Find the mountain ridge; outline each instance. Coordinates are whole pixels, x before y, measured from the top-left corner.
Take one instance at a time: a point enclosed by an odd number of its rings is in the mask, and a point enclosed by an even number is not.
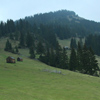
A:
[[[77,15],[75,12],[66,10],[60,10],[58,11],[46,13],[35,14],[34,16],[25,17],[24,20],[28,21],[32,26],[34,23],[38,25],[40,24],[49,25],[62,25],[60,26],[66,25],[76,33],[81,34],[85,33],[83,34],[87,35],[85,34],[92,34],[90,33],[95,34],[100,34],[100,27],[99,29],[100,23],[98,22],[97,22],[83,18]],[[85,32],[82,32],[83,31]]]

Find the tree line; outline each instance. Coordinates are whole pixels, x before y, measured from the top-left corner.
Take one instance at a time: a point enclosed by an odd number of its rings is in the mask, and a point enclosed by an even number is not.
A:
[[[99,55],[100,57],[100,35],[95,35],[91,34],[87,36],[85,40],[85,42],[88,47],[92,47],[93,51],[94,49],[95,54]]]
[[[70,55],[67,54],[67,50],[65,48],[61,48],[61,46],[57,43],[56,42],[56,46],[55,48],[51,47],[47,47],[45,50],[44,47],[41,42],[38,45],[38,47],[36,53],[36,54],[35,53],[31,52],[30,53],[31,57],[33,54],[33,58],[35,58],[35,55],[37,54],[41,55],[39,56],[39,60],[51,66],[58,68],[70,70],[72,71],[76,71],[82,73],[91,75],[98,76],[99,68],[97,61],[95,57],[95,55],[92,49],[93,48],[89,48],[84,44],[82,47],[79,41],[77,47],[77,49],[73,48],[72,46]],[[29,50],[31,51],[31,49]]]
[[[70,32],[70,34],[72,34],[76,36],[77,33],[77,36],[87,36],[89,34],[100,34],[99,31],[100,33],[100,27],[99,29],[100,23],[95,22],[93,21],[87,20],[78,16],[75,12],[66,10],[59,10],[59,11],[44,13],[36,14],[33,16],[31,16],[25,17],[26,22],[27,20],[32,26],[35,22],[36,25],[44,24],[42,25],[50,25],[55,26],[57,25],[61,27],[62,26],[67,26],[69,28]],[[61,37],[62,39],[62,36]]]
[[[30,58],[35,58],[36,54],[39,54],[39,60],[49,65],[60,68],[67,69],[74,71],[78,71],[84,73],[93,75],[96,73],[97,69],[95,69],[94,73],[93,71],[90,67],[91,70],[88,71],[87,68],[89,69],[88,64],[89,66],[92,64],[88,63],[92,60],[88,60],[93,57],[91,55],[95,54],[94,53],[92,54],[89,48],[89,46],[91,46],[95,52],[99,54],[99,36],[88,36],[86,39],[85,43],[88,47],[88,48],[81,43],[81,41],[80,40],[81,48],[81,54],[78,51],[78,45],[76,45],[76,42],[74,38],[71,39],[71,45],[70,43],[71,50],[70,58],[67,54],[67,50],[66,52],[65,48],[61,48],[56,38],[59,37],[59,39],[67,39],[72,37],[81,36],[86,36],[87,33],[92,33],[84,27],[83,26],[81,23],[79,24],[74,23],[74,22],[79,20],[74,20],[74,19],[70,21],[67,19],[68,24],[56,24],[58,23],[66,22],[64,18],[61,18],[60,13],[60,12],[55,13],[58,14],[60,17],[59,16],[58,21],[56,20],[51,20],[50,24],[48,19],[48,23],[36,22],[37,18],[40,19],[42,15],[36,15],[35,18],[34,23],[31,24],[28,20],[22,19],[19,20],[14,22],[13,20],[7,20],[7,22],[6,23],[1,21],[0,24],[0,37],[8,37],[12,40],[19,41],[19,43],[17,47],[12,48],[12,46],[8,39],[5,46],[5,50],[7,51],[14,52],[18,52],[17,48],[29,48],[30,52]],[[77,59],[76,64],[72,65],[74,66],[74,68],[70,66],[76,61],[70,60],[71,58],[75,59],[75,56]],[[69,14],[70,13],[70,16],[74,16],[73,15],[77,17],[74,12],[68,12],[67,14]],[[87,21],[82,21],[82,20],[80,21],[86,25]],[[62,11],[63,15],[64,15],[63,17],[66,15],[65,12],[67,11]],[[87,63],[86,68],[82,66],[85,66],[84,63]],[[62,19],[61,22],[59,22],[59,19],[60,18]],[[84,59],[85,55],[86,56],[87,60]],[[79,61],[81,65],[81,67],[79,67],[79,66]],[[79,55],[81,55],[82,56],[80,58]],[[97,30],[98,31],[99,31],[98,27]],[[95,59],[95,55],[93,58]],[[92,23],[91,21],[89,24]],[[72,56],[71,55],[74,55],[74,57]],[[55,19],[57,17],[56,15]],[[92,46],[90,45],[93,44]],[[83,49],[85,48],[86,50]],[[51,22],[53,21],[53,23]],[[71,24],[72,23],[74,24]],[[86,62],[87,61],[89,62]]]
[[[18,51],[18,46],[15,46],[13,49],[11,42],[10,43],[9,39],[7,39],[4,50],[10,52],[17,54],[18,54],[19,50]]]
[[[39,55],[39,58],[38,59],[43,62],[51,66],[58,68],[65,69],[73,71],[77,71],[81,73],[92,75],[98,76],[99,67],[93,51],[92,48],[88,48],[85,44],[82,46],[79,41],[77,47],[78,48],[75,48],[71,47],[71,52],[69,56],[67,53],[66,47],[65,49],[63,46],[63,48],[60,46],[58,42],[56,42],[56,46],[55,49],[52,45],[51,47],[44,44],[43,46],[43,42],[39,41],[38,42],[36,47],[32,45],[28,45],[28,41],[27,44],[28,48],[29,47],[30,58],[33,59],[35,59],[36,55]],[[13,49],[11,44],[8,39],[5,46],[5,49],[3,50],[8,51],[14,53],[18,53],[19,51],[17,46],[16,45]]]

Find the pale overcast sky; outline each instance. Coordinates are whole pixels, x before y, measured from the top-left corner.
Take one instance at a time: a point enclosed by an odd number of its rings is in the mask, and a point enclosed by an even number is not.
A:
[[[5,21],[8,19],[13,19],[14,21],[18,19],[23,18],[26,16],[30,16],[38,13],[43,13],[47,12],[60,10],[64,9],[68,10],[73,11],[81,17],[85,18],[86,19],[93,20],[99,22],[100,22],[100,0],[0,0],[0,20]]]

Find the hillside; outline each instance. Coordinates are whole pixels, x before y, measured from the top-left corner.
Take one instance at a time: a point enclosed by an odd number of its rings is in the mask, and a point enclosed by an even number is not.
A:
[[[47,45],[55,47],[56,45],[56,37],[57,37],[61,40],[68,39],[74,37],[85,37],[89,35],[90,34],[100,34],[100,27],[99,29],[100,23],[95,22],[93,21],[87,20],[84,18],[79,17],[75,12],[71,11],[64,10],[60,10],[60,11],[51,12],[40,14],[36,14],[33,16],[25,17],[24,19],[20,19],[14,22],[13,20],[7,20],[7,22],[0,22],[0,37],[5,37],[9,36],[10,38],[10,39],[19,41],[20,42],[20,46],[26,46],[28,47],[34,44],[32,44],[32,43],[36,44],[39,40],[40,41],[46,45],[47,47]],[[28,43],[26,42],[28,41],[27,38],[31,41],[32,39],[32,42]]]
[[[82,18],[73,11],[63,10],[59,10],[59,11],[44,13],[36,14],[33,16],[31,16],[25,17],[26,22],[27,21],[32,25],[34,25],[34,23],[38,25],[41,24],[47,25],[51,25],[55,26],[56,25],[65,27],[63,26],[65,26],[69,29],[71,34],[75,33],[74,34],[74,35],[79,36],[85,36],[91,33],[94,34],[94,33],[96,34],[100,34],[100,27],[99,29],[100,23],[95,22],[90,20],[88,20],[84,18]]]
[[[20,55],[16,55],[8,52],[3,51],[3,46],[2,48],[0,44],[0,100],[89,100],[87,99],[96,100],[100,100],[100,95],[99,97],[100,91],[100,79],[99,77],[95,77],[78,73],[66,70],[59,69],[51,67],[41,62],[36,60],[32,60],[26,57],[22,56],[19,57],[23,57],[23,62],[17,62],[17,60],[15,64],[6,63],[6,57],[11,56],[12,56],[16,58]],[[26,50],[24,49],[20,52],[24,52],[25,54]],[[1,40],[1,44],[3,40]],[[98,58],[99,60],[99,57]]]
[[[100,91],[100,79],[99,77],[89,76],[91,75],[97,75],[99,71],[98,72],[99,69],[96,62],[94,53],[91,51],[87,49],[82,50],[82,59],[76,60],[76,65],[78,60],[80,62],[83,64],[79,67],[82,68],[82,70],[77,70],[78,65],[74,66],[75,63],[73,63],[76,59],[67,59],[67,53],[69,57],[70,51],[66,52],[64,48],[63,49],[59,46],[69,46],[71,38],[74,37],[74,38],[79,37],[83,39],[90,33],[95,34],[100,34],[100,29],[99,27],[100,23],[95,22],[87,20],[83,18],[81,18],[73,12],[71,11],[62,10],[62,11],[53,12],[42,14],[37,14],[31,17],[26,17],[25,19],[21,19],[15,22],[13,20],[9,20],[5,23],[3,22],[0,23],[0,100],[89,100],[87,99],[96,100],[100,100],[100,95],[99,97]],[[15,64],[6,63],[6,58],[9,56],[15,57],[16,60],[19,56],[23,58],[23,62],[18,62],[17,60]],[[29,58],[30,54],[29,55],[29,50],[32,50],[31,56],[35,53],[36,57],[38,53],[39,59],[31,59]],[[19,54],[15,54],[9,53],[11,52],[16,53],[12,51],[15,50],[15,46],[17,46],[19,50]],[[8,43],[11,45],[5,45],[7,40],[8,39],[9,39]],[[100,60],[100,56],[96,56],[98,61]],[[7,49],[9,52],[4,51],[5,46]],[[78,73],[78,71],[84,73],[86,73],[84,74]],[[96,66],[96,70],[95,67],[92,63],[93,62]],[[90,73],[91,68],[93,73],[93,74]],[[87,58],[88,59],[83,59],[83,58]],[[59,69],[59,68],[63,68],[64,69]],[[73,70],[74,71],[69,71],[69,70]],[[77,56],[73,56],[71,57],[75,57]],[[74,69],[70,69],[73,67]],[[91,74],[89,75],[85,75],[87,74]],[[89,59],[92,58],[94,59]],[[100,62],[99,65],[100,67]],[[55,67],[50,67],[53,66]]]

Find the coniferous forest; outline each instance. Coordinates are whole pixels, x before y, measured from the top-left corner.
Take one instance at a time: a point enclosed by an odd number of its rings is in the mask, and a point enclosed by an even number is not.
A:
[[[20,19],[16,21],[11,20],[11,19],[6,22],[0,22],[0,38],[5,37],[9,37],[9,38],[6,43],[5,46],[4,50],[7,51],[14,53],[18,53],[19,52],[18,49],[21,48],[29,48],[30,58],[35,59],[36,55],[39,55],[39,60],[51,66],[64,69],[68,69],[68,70],[80,72],[86,74],[98,76],[98,73],[99,69],[97,61],[95,57],[95,54],[100,55],[100,43],[99,45],[100,37],[100,27],[99,29],[100,23],[99,23],[96,22],[87,20],[76,15],[74,11],[61,10],[61,11],[45,13],[43,14],[37,14],[33,16],[25,17],[24,19]],[[63,47],[63,49],[59,44],[57,40],[57,37],[62,40],[71,38],[70,49],[70,55],[67,54],[67,50]],[[16,48],[12,48],[12,44],[9,41],[9,39],[17,41],[19,41],[19,45],[14,47]],[[85,43],[82,44],[80,40],[77,44],[75,39],[76,37],[81,38],[85,37]]]

